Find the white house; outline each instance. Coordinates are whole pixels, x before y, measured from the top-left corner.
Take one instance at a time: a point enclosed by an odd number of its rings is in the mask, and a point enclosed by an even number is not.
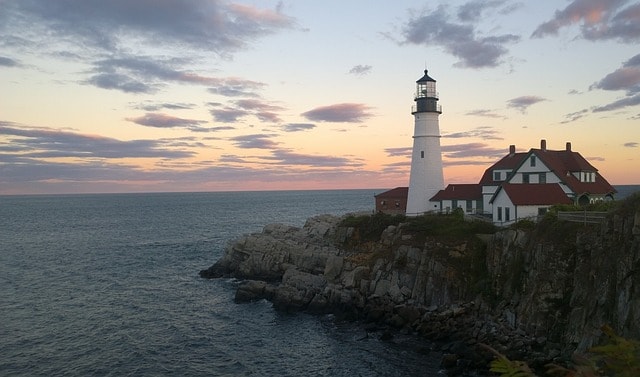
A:
[[[546,140],[541,140],[540,149],[531,149],[526,153],[515,153],[515,146],[510,146],[509,154],[485,171],[480,183],[482,186],[483,202],[487,203],[494,223],[507,224],[525,218],[533,218],[544,213],[551,206],[557,204],[572,204],[583,205],[604,200],[612,200],[616,191],[583,156],[571,150],[571,143],[566,143],[565,150],[548,150],[546,144]]]

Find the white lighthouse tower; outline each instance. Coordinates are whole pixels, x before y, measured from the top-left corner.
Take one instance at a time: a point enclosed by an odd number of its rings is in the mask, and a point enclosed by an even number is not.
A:
[[[416,216],[435,209],[430,206],[429,199],[444,188],[444,184],[439,127],[439,116],[442,112],[441,107],[438,103],[438,94],[436,90],[436,81],[428,75],[425,69],[424,76],[417,81],[417,90],[415,96],[415,105],[411,108],[414,116],[414,128],[412,158],[406,212],[407,216]]]

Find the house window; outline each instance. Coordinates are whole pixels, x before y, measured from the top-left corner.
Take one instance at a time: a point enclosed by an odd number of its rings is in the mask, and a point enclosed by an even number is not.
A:
[[[498,207],[497,210],[497,219],[498,221],[502,221],[502,207]]]
[[[471,213],[473,209],[473,201],[471,200],[467,200],[466,203],[466,211],[469,213]]]
[[[505,207],[505,221],[510,221],[510,207]]]
[[[501,172],[497,171],[495,171],[494,174],[494,181],[500,181],[501,179]]]
[[[539,183],[544,184],[546,183],[546,173],[539,173]]]
[[[424,151],[419,152],[421,153],[421,158],[424,158]]]
[[[531,167],[535,167],[536,165],[536,156],[534,155],[532,155],[530,159],[530,165]]]
[[[523,183],[528,183],[526,184],[530,183],[530,174],[528,173],[523,173],[523,178],[522,176]]]
[[[545,207],[541,208],[538,208],[538,216],[542,216],[546,214],[547,212],[547,208],[543,208]]]

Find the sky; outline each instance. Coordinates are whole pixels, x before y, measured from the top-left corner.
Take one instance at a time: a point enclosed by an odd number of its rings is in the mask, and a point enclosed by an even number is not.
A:
[[[621,0],[517,1],[508,0],[442,1],[301,0],[277,1],[157,0],[0,0],[0,194],[32,194],[386,188],[408,185],[412,142],[414,93],[425,68],[436,81],[443,112],[439,117],[445,183],[477,183],[485,170],[515,146],[518,152],[538,147],[544,138],[549,149],[563,149],[568,141],[613,185],[640,184],[640,1]]]

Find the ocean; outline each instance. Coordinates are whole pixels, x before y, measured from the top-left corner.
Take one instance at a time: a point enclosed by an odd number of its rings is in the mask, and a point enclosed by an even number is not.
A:
[[[43,196],[0,196],[0,376],[429,376],[439,374],[439,354],[425,352],[423,343],[409,336],[383,341],[356,324],[339,322],[330,316],[278,313],[265,301],[236,305],[233,300],[238,281],[228,279],[208,280],[199,277],[197,272],[210,266],[221,256],[226,245],[241,234],[260,231],[264,225],[275,222],[301,226],[308,217],[324,213],[340,214],[359,211],[373,211],[373,195],[384,190],[346,190],[342,191],[310,191],[69,195]]]

